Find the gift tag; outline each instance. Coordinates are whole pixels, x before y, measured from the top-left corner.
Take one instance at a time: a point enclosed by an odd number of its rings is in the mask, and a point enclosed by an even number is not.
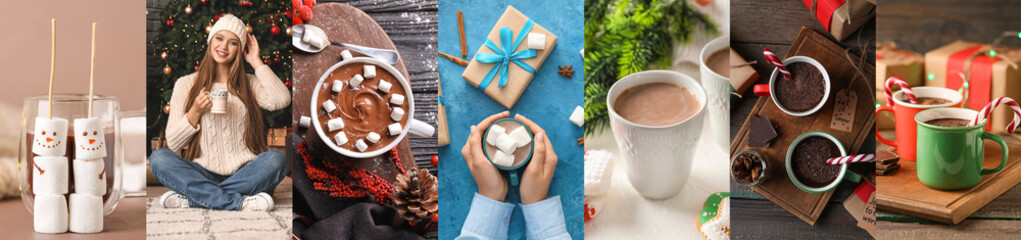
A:
[[[854,120],[857,101],[858,97],[854,91],[849,89],[844,89],[835,94],[834,99],[834,104],[835,104],[832,118],[830,128],[851,133]]]
[[[867,231],[870,235],[875,236],[876,228],[876,220],[875,216],[876,208],[875,195],[874,191],[870,196],[868,202],[865,206],[864,212],[858,220],[857,226]]]

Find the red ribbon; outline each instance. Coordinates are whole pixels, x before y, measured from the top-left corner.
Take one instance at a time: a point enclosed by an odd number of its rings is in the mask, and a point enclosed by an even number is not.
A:
[[[968,102],[962,105],[968,108],[976,110],[980,110],[987,105],[991,98],[992,72],[993,65],[1001,59],[993,58],[983,54],[976,56],[970,60],[971,63],[969,76]],[[945,87],[951,89],[960,89],[964,81],[961,77],[961,74],[966,72],[964,68],[971,57],[980,51],[984,51],[983,44],[976,44],[975,46],[963,49],[950,55],[947,62]],[[987,132],[991,126],[987,124]]]
[[[832,16],[837,8],[844,4],[846,0],[802,0],[810,10],[815,10],[816,17],[828,32],[830,28],[830,24]],[[813,1],[816,4],[813,8]]]
[[[868,203],[868,201],[873,192],[875,192],[876,188],[875,186],[866,181],[863,181],[862,183],[858,185],[854,191],[854,192],[864,203]]]

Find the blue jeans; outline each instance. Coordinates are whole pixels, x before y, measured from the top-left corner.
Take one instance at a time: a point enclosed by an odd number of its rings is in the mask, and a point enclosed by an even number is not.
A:
[[[162,148],[153,151],[150,157],[150,168],[155,178],[171,190],[184,196],[190,201],[188,206],[224,210],[239,210],[245,197],[250,196],[263,192],[271,193],[282,180],[285,175],[286,156],[278,151],[272,150],[260,154],[251,162],[236,171],[233,175],[227,176],[210,172],[200,165],[191,161],[183,159],[180,155],[168,149]]]

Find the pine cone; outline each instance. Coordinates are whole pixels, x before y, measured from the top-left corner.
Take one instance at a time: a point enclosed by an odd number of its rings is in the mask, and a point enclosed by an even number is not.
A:
[[[430,174],[428,169],[412,169],[405,175],[399,175],[393,189],[392,198],[394,202],[394,207],[405,220],[412,223],[424,222],[428,222],[432,220],[432,216],[436,214],[438,209],[438,190],[436,177]]]

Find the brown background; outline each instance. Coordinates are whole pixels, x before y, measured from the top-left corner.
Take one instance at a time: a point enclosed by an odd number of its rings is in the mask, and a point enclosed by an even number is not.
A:
[[[24,97],[46,93],[49,78],[50,50],[50,18],[57,18],[57,55],[54,93],[88,93],[91,27],[91,22],[97,22],[95,93],[116,96],[121,100],[121,110],[142,109],[145,105],[145,1],[112,0],[99,2],[89,1],[7,1],[4,6],[5,11],[0,16],[0,21],[4,27],[0,37],[0,69],[4,76],[0,77],[0,103],[20,108]]]

